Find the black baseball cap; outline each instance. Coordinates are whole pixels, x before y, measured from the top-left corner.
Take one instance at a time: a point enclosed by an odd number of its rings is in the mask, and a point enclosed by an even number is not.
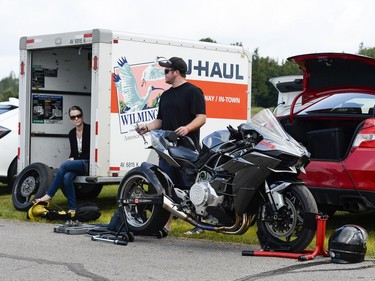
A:
[[[187,70],[187,65],[185,61],[181,58],[177,57],[171,57],[169,60],[165,61],[160,61],[159,64],[160,66],[170,68],[176,70],[178,70],[181,74],[185,74]]]

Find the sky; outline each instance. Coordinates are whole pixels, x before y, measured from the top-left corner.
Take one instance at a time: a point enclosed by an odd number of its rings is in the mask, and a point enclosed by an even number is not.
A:
[[[241,42],[245,48],[252,52],[256,49],[261,57],[269,57],[281,63],[291,56],[309,53],[324,52],[336,52],[357,53],[362,42],[365,48],[375,48],[375,0],[212,0],[87,0],[0,0],[2,7],[0,11],[0,79],[9,76],[12,70],[18,78],[19,70],[19,38],[27,36],[96,29],[97,28],[156,36],[193,40],[198,40],[208,37],[222,44]]]

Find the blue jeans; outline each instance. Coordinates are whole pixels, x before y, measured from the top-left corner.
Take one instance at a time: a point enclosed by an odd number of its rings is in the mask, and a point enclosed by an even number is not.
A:
[[[48,190],[47,193],[51,198],[55,195],[59,187],[63,190],[63,192],[66,197],[68,202],[69,210],[76,210],[77,206],[76,203],[75,188],[73,183],[73,179],[78,175],[84,175],[86,171],[86,165],[88,165],[89,160],[69,160],[61,164],[53,181],[52,184]]]
[[[190,189],[191,185],[188,175],[180,168],[175,168],[170,166],[167,161],[162,158],[159,158],[159,166],[170,178],[174,184],[176,186],[177,186],[182,189]]]

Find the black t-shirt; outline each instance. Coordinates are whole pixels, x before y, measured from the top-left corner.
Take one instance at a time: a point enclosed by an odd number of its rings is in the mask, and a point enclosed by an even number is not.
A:
[[[185,126],[191,122],[195,118],[197,114],[206,114],[206,108],[204,96],[202,90],[189,82],[186,82],[175,88],[172,87],[162,93],[160,100],[157,118],[158,119],[162,120],[162,130],[175,130],[181,126]],[[200,148],[199,139],[199,130],[196,130],[189,133],[188,135],[194,142],[197,148]]]

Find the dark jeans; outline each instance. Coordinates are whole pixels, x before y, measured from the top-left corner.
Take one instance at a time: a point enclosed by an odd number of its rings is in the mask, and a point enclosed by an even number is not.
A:
[[[62,188],[64,194],[67,198],[68,204],[70,210],[76,210],[77,206],[76,204],[75,189],[73,182],[73,179],[78,175],[84,175],[86,172],[86,167],[89,161],[87,160],[69,160],[63,163],[62,163],[58,170],[53,182],[49,189],[48,189],[47,193],[51,198],[55,195],[59,187]]]
[[[159,166],[170,178],[174,184],[178,187],[182,189],[190,189],[192,182],[191,184],[191,179],[189,179],[189,177],[182,169],[178,168],[171,167],[167,162],[167,161],[162,158],[159,158]]]

